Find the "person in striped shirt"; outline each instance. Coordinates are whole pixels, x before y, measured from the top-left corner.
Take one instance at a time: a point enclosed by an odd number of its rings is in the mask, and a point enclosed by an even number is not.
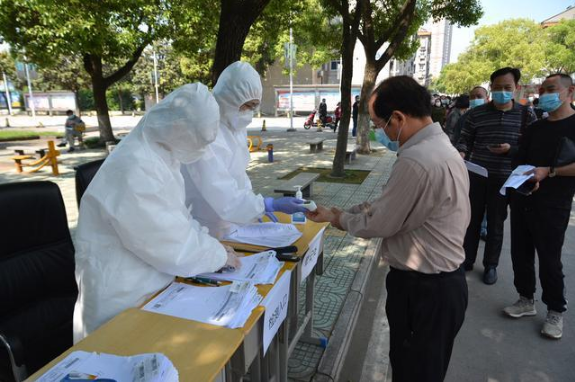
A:
[[[521,76],[520,70],[516,68],[506,67],[494,71],[490,78],[492,101],[477,107],[469,111],[456,148],[464,158],[487,169],[489,177],[485,178],[470,172],[470,199],[472,212],[471,220],[466,233],[464,245],[466,257],[464,266],[467,271],[472,270],[477,254],[480,237],[481,224],[484,214],[487,213],[487,235],[483,261],[484,268],[483,279],[484,283],[490,285],[497,281],[497,268],[502,247],[504,228],[504,222],[507,217],[508,200],[498,192],[512,171],[512,159],[518,149],[518,142],[523,127],[537,119],[531,109],[518,103],[513,99]]]

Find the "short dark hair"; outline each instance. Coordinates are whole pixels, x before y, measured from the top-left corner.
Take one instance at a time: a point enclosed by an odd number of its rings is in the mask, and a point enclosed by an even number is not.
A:
[[[485,87],[481,86],[477,86],[473,87],[470,91],[470,93],[476,89],[482,89],[486,94],[487,96],[488,92],[487,89]]]
[[[560,80],[565,87],[573,86],[574,85],[572,77],[564,73],[554,73],[549,75],[545,78],[547,79],[555,77],[560,77]]]
[[[469,96],[465,94],[463,94],[456,98],[455,104],[454,107],[462,109],[466,109],[469,108],[470,105],[469,100]]]
[[[426,88],[422,86],[411,77],[407,76],[398,76],[388,78],[379,84],[371,95],[376,97],[373,103],[373,110],[377,116],[384,119],[388,119],[394,110],[398,111],[415,118],[421,118],[431,116],[431,98],[430,94]]]
[[[507,67],[506,67],[498,69],[491,74],[490,79],[491,83],[493,83],[496,78],[502,76],[509,74],[513,74],[515,84],[519,84],[518,83],[521,77],[521,73],[519,69],[517,68]]]
[[[66,113],[66,115],[72,115],[75,113],[71,110],[67,110]]]
[[[533,102],[532,102],[534,106],[537,106],[539,104],[539,100],[538,98],[534,98]]]

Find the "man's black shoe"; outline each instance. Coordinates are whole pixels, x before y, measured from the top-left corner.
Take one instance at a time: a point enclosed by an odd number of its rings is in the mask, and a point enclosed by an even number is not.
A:
[[[56,146],[59,147],[65,147],[66,145],[66,143],[60,143]]]
[[[496,283],[498,277],[497,276],[497,272],[495,267],[489,267],[485,269],[483,276],[483,282],[488,285],[491,285]]]
[[[466,272],[471,271],[472,271],[474,267],[475,266],[471,263],[464,262],[463,265],[463,267]]]

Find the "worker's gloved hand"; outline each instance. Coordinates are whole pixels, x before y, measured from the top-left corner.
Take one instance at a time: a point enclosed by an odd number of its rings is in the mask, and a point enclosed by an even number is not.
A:
[[[264,199],[266,212],[282,212],[288,214],[293,214],[299,212],[305,212],[308,210],[301,205],[305,202],[304,201],[294,197],[283,197],[275,199],[270,197]]]

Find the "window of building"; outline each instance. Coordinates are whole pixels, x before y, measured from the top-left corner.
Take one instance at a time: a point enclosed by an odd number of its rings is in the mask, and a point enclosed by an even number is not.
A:
[[[340,64],[340,60],[334,60],[332,61],[331,62],[331,70],[338,70],[338,68]]]

